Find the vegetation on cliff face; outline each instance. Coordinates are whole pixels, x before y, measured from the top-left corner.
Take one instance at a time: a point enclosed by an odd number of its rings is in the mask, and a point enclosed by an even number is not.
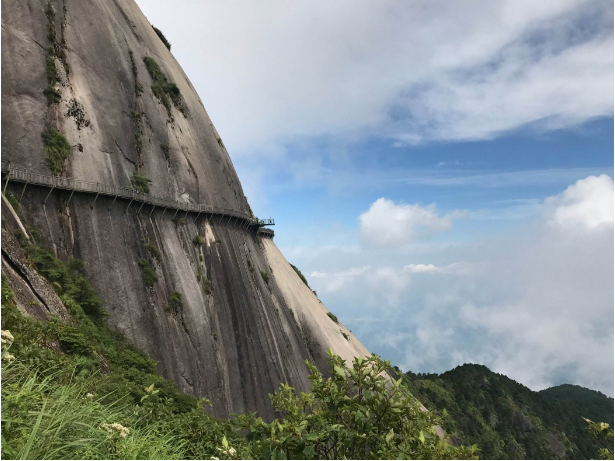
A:
[[[51,126],[47,126],[41,135],[42,140],[44,145],[47,158],[47,162],[53,174],[57,175],[61,173],[63,168],[64,162],[71,152],[71,146],[64,136]]]
[[[171,102],[185,117],[186,113],[181,94],[179,89],[175,83],[169,82],[166,76],[162,71],[157,63],[153,58],[147,56],[142,59],[152,79],[152,83],[151,88],[154,94],[165,107],[170,118],[171,116]]]
[[[443,428],[462,443],[474,442],[480,446],[480,458],[493,459],[561,459],[596,458],[600,455],[596,441],[589,435],[584,418],[613,424],[613,400],[598,392],[577,386],[565,385],[535,392],[505,376],[492,372],[484,366],[466,364],[440,375],[406,373],[403,378],[410,390],[428,409],[446,416]]]
[[[162,31],[157,28],[153,25],[152,26],[153,29],[157,35],[161,40],[168,50],[171,50],[171,45],[162,32]]]
[[[290,264],[293,269],[304,283],[309,289],[309,285],[306,279],[298,268],[292,264]]]

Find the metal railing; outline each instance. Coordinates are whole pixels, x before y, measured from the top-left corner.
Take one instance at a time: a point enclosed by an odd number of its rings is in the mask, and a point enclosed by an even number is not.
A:
[[[25,169],[13,166],[10,162],[2,160],[1,165],[2,176],[6,175],[6,182],[3,188],[4,192],[9,181],[12,181],[51,188],[50,194],[53,189],[66,190],[90,194],[96,194],[96,198],[100,195],[108,196],[142,203],[170,210],[190,212],[199,214],[204,213],[225,217],[234,218],[244,223],[248,227],[258,227],[275,224],[273,219],[259,219],[245,213],[222,207],[184,202],[142,193],[130,188],[125,188],[93,182],[29,172]]]

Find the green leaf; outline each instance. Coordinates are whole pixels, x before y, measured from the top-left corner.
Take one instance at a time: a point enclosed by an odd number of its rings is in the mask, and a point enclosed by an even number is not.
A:
[[[391,428],[385,439],[387,443],[390,443],[394,436],[394,432]]]
[[[314,459],[315,455],[315,450],[314,445],[308,445],[304,448],[303,453],[305,455],[305,459]]]
[[[425,441],[425,436],[422,430],[421,430],[419,434],[419,439],[424,445]]]
[[[345,373],[343,369],[336,365],[334,365],[334,370],[336,374],[345,379],[346,377]]]
[[[224,437],[223,435],[222,444],[225,449],[228,449],[229,445],[228,441],[225,435]]]

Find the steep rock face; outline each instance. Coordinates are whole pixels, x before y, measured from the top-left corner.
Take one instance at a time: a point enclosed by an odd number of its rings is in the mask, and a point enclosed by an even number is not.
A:
[[[84,270],[105,303],[112,324],[158,361],[162,374],[176,381],[182,391],[210,398],[215,416],[255,409],[262,417],[273,417],[267,395],[285,381],[303,391],[309,387],[304,360],[309,358],[325,369],[325,352],[329,346],[347,359],[367,352],[348,330],[326,317],[326,309],[300,280],[272,242],[210,215],[181,214],[182,219],[173,223],[171,213],[148,205],[140,210],[121,200],[63,191],[53,191],[45,202],[50,189],[29,185],[20,200],[27,223],[39,231],[44,242],[61,258],[76,257],[83,260]],[[132,0],[54,0],[49,4],[44,0],[7,0],[2,2],[2,159],[40,174],[50,174],[41,134],[47,125],[59,130],[73,147],[59,174],[81,180],[128,187],[135,172],[150,179],[152,195],[249,212],[249,208],[228,153],[187,77]],[[152,57],[168,80],[175,83],[181,94],[181,103],[164,105],[151,89],[153,81],[142,58]],[[50,85],[49,62],[55,63],[57,84],[52,85],[58,96],[49,106],[44,90]],[[155,272],[157,279],[148,288],[141,274],[144,264]],[[181,293],[182,306],[170,310],[167,305],[175,292]],[[19,198],[24,185],[9,182],[8,190]],[[3,251],[3,266],[11,266],[11,256]],[[192,243],[197,234],[204,242]],[[3,200],[3,218],[8,210]],[[16,275],[9,282],[18,283]]]

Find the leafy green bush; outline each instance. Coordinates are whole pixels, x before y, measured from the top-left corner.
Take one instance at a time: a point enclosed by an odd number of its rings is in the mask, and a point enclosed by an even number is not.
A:
[[[168,41],[164,35],[159,29],[152,25],[152,29],[153,28],[155,32],[167,48],[169,50],[171,50],[171,45]]]
[[[352,366],[347,366],[344,360],[329,350],[329,363],[331,367],[331,376],[326,381],[316,366],[306,361],[312,386],[311,393],[297,395],[292,387],[284,384],[271,398],[274,409],[284,416],[268,424],[251,413],[238,416],[235,423],[247,433],[247,439],[253,442],[252,451],[260,459],[478,459],[474,454],[475,448],[455,448],[436,434],[435,426],[441,422],[433,413],[421,411],[420,404],[401,383],[401,379],[390,383],[384,376],[391,364],[375,356],[354,359]]]
[[[266,271],[261,270],[260,273],[262,278],[267,285],[269,284],[269,276]]]
[[[331,312],[327,312],[327,316],[335,322],[338,323],[338,318]]]
[[[65,160],[69,155],[71,151],[71,146],[63,135],[62,135],[54,128],[47,126],[41,135],[47,157],[47,162],[53,174],[57,175],[61,173],[63,168],[63,164]]]
[[[183,308],[183,302],[181,293],[177,291],[173,291],[169,299],[166,311],[175,314],[177,314],[181,312]]]
[[[150,190],[150,186],[152,182],[151,180],[137,173],[134,173],[131,181],[133,189],[138,192],[144,194],[149,194]]]
[[[143,281],[146,287],[152,287],[158,279],[158,277],[147,260],[141,259],[138,263],[141,268]]]
[[[153,58],[147,56],[142,59],[152,79],[152,83],[151,88],[154,94],[166,108],[169,117],[171,117],[171,103],[185,115],[186,115],[180,91],[176,84],[172,82],[168,82],[166,75],[162,71],[159,66]]]
[[[178,215],[172,219],[172,221],[175,225],[176,228],[181,225],[185,223],[185,219],[182,217]]]

